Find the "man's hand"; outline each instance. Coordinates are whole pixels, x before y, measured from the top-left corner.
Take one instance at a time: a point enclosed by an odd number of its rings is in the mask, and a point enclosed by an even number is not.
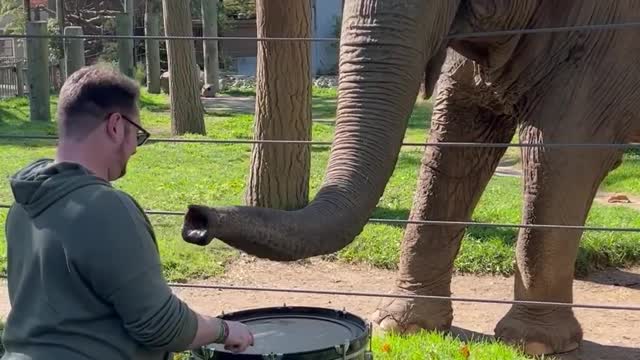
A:
[[[222,320],[220,318],[203,315],[196,313],[198,320],[198,328],[195,336],[192,342],[189,346],[189,349],[196,349],[214,343],[224,343],[224,348],[229,351],[236,353],[245,351],[248,346],[253,345],[254,338],[247,326],[239,322]],[[223,335],[222,331],[226,332]]]
[[[225,321],[228,327],[229,332],[224,344],[225,349],[232,352],[237,353],[245,351],[248,346],[254,346],[254,339],[252,334],[247,326],[242,323],[233,321]]]

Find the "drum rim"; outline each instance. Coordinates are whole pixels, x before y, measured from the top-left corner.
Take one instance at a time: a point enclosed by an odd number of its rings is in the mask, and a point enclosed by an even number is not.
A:
[[[285,306],[263,307],[240,310],[219,315],[218,318],[226,320],[236,321],[235,318],[247,315],[260,314],[267,314],[271,312],[284,314],[292,312],[307,312],[316,315],[334,315],[326,317],[333,319],[337,316],[339,320],[345,320],[361,328],[362,333],[349,340],[347,354],[362,349],[359,347],[351,347],[355,344],[360,344],[361,347],[365,347],[367,338],[370,342],[371,332],[370,326],[365,319],[343,309],[339,310],[334,308],[329,308],[309,306]],[[320,348],[314,350],[302,351],[282,354],[285,356],[300,356],[314,354],[336,349],[336,347],[341,347],[345,345],[345,341],[328,347]],[[206,347],[207,351],[227,355],[231,355],[231,351],[214,349]],[[247,356],[259,356],[270,355],[271,353],[263,354],[241,354]]]

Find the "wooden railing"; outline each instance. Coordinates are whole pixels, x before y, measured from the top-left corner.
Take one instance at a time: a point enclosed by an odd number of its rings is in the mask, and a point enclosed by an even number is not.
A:
[[[24,60],[12,59],[0,59],[0,99],[27,95],[29,92],[29,87],[27,81],[27,73],[28,69]],[[49,64],[49,81],[51,91],[58,92],[63,84],[63,79],[60,66],[56,64]]]

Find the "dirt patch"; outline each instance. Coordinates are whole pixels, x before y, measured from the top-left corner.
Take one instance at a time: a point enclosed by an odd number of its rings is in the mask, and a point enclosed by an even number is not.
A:
[[[393,289],[395,272],[364,266],[314,260],[297,263],[281,263],[265,261],[243,256],[228,267],[226,274],[220,278],[198,283],[244,286],[371,292],[387,292]],[[303,305],[342,309],[352,312],[366,319],[378,303],[377,298],[340,295],[336,296],[243,291],[176,288],[175,293],[198,311],[215,315],[219,313],[251,308],[287,305]],[[636,329],[640,321],[640,312],[587,309],[576,309],[576,314],[583,326],[585,334],[585,342],[580,352],[567,355],[562,359],[603,359],[640,360],[640,332]],[[596,273],[587,278],[574,281],[575,302],[584,304],[633,305],[638,306],[640,302],[640,267],[622,270],[614,269]],[[510,306],[498,304],[454,303],[454,326],[457,333],[463,336],[491,336],[496,323]],[[512,298],[513,278],[482,276],[455,276],[453,280],[453,296],[508,300]],[[5,282],[0,291],[0,315],[5,317],[10,309]]]
[[[594,198],[594,202],[608,206],[614,206],[623,207],[640,210],[640,197],[627,194],[614,193],[599,191]],[[506,163],[498,166],[495,172],[495,176],[522,177],[522,169],[518,166],[511,166]],[[621,195],[628,199],[628,202],[610,202],[609,199],[617,195]]]
[[[599,203],[610,206],[620,206],[640,210],[640,197],[627,194],[623,194],[628,202],[609,202],[609,198],[610,199],[620,193],[598,192],[596,195],[594,200]]]
[[[204,107],[206,111],[214,111],[235,112],[248,113],[252,114],[255,110],[255,97],[222,96],[219,96],[214,98],[201,98]]]
[[[395,276],[394,272],[364,266],[314,260],[302,263],[280,263],[265,261],[243,256],[240,260],[230,265],[225,275],[216,281],[201,282],[238,286],[246,286],[346,291],[375,292],[387,292],[393,289]],[[376,298],[349,296],[337,296],[220,290],[175,289],[176,294],[196,309],[211,314],[216,314],[250,308],[286,305],[303,305],[345,309],[366,319],[380,301]],[[576,309],[576,315],[584,327],[586,341],[580,352],[568,355],[565,359],[640,359],[640,333],[635,328],[640,322],[640,312],[634,312]],[[640,304],[640,267],[627,270],[610,270],[597,273],[586,279],[574,281],[575,303],[634,305]],[[468,303],[454,303],[454,325],[457,333],[463,336],[491,336],[496,322],[508,311],[509,305]],[[482,276],[455,276],[453,280],[453,296],[464,297],[475,297],[506,300],[512,299],[513,278]]]
[[[523,176],[522,175],[522,170],[518,168],[510,166],[499,166],[496,168],[495,175],[498,176],[519,177]]]

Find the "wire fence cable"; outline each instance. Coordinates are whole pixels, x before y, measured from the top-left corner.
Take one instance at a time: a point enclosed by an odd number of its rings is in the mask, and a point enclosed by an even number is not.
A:
[[[584,304],[574,303],[550,302],[533,301],[511,300],[486,299],[476,298],[418,295],[389,294],[369,292],[353,292],[330,290],[319,290],[303,289],[283,288],[261,287],[237,286],[173,283],[168,283],[170,287],[221,290],[250,291],[311,294],[326,295],[336,295],[366,297],[413,299],[439,300],[445,301],[496,304],[519,305],[542,306],[564,307],[594,309],[615,310],[630,311],[640,311],[640,306],[624,305]]]
[[[589,304],[574,304],[570,303],[488,299],[419,295],[388,294],[365,292],[352,292],[340,291],[238,286],[185,284],[169,283],[172,288],[191,288],[225,290],[296,293],[369,297],[420,299],[463,302],[520,305],[566,307],[611,310],[640,311],[640,306]],[[268,38],[246,37],[146,36],[122,35],[65,35],[51,34],[45,35],[1,34],[0,38],[31,38],[92,39],[177,40],[222,40],[269,41],[293,41],[338,42],[339,38]],[[369,223],[469,226],[559,229],[568,229],[594,231],[640,232],[640,228],[623,228],[559,225],[525,224],[505,224],[453,221],[380,219],[370,218]],[[626,23],[574,26],[505,30],[455,34],[448,35],[446,39],[457,39],[500,36],[575,31],[598,31],[640,27],[640,22],[630,22]],[[640,144],[522,144],[500,143],[403,143],[402,146],[414,146],[418,147],[433,146],[464,147],[533,147],[597,148],[640,149]],[[277,143],[319,145],[328,146],[332,142],[286,140],[252,140],[182,139],[156,138],[148,142],[184,143],[257,144]],[[27,139],[58,139],[54,136],[22,136],[0,135],[0,138]],[[184,212],[170,211],[156,211],[150,210],[145,212],[150,215],[184,216]],[[9,205],[0,204],[0,208],[9,209]]]
[[[640,149],[640,143],[629,143],[625,144],[619,143],[485,143],[463,142],[403,142],[401,145],[405,147],[440,147],[505,148],[511,147],[518,148],[602,148],[625,149]],[[331,146],[334,142],[330,141],[296,140],[279,140],[257,139],[192,139],[170,138],[149,138],[147,143],[193,143],[216,144],[290,144],[318,146]],[[17,140],[58,140],[58,137],[50,135],[10,135],[0,134],[0,139]]]
[[[159,35],[155,36],[141,35],[115,35],[111,34],[91,35],[71,35],[57,34],[37,35],[15,34],[0,34],[0,39],[5,38],[48,38],[71,39],[109,39],[118,40],[122,39],[145,40],[211,40],[256,41],[260,42],[265,41],[297,41],[320,42],[338,42],[340,38],[305,38],[293,37],[289,38],[277,37],[231,37],[219,36],[215,37],[197,36],[163,36]],[[595,24],[553,27],[499,30],[453,34],[449,34],[444,38],[449,40],[458,39],[515,35],[538,34],[560,32],[583,31],[601,31],[640,27],[640,22],[627,22],[623,23]]]
[[[640,228],[618,227],[602,227],[590,226],[568,225],[542,224],[518,224],[496,223],[491,223],[459,221],[421,220],[388,219],[378,218],[370,218],[367,222],[372,223],[405,225],[409,224],[435,226],[464,226],[487,227],[497,228],[542,229],[561,229],[606,232],[640,232]],[[175,216],[184,216],[186,212],[159,210],[145,210],[146,215]],[[11,205],[0,204],[0,209],[8,209]]]

